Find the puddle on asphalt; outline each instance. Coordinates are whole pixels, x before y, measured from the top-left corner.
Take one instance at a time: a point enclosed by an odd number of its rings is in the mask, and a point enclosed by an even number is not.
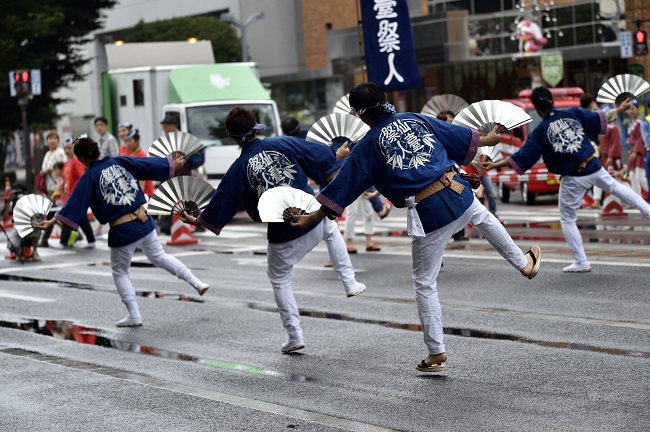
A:
[[[58,287],[65,288],[70,288],[95,291],[113,292],[117,295],[117,290],[110,290],[98,289],[92,285],[88,284],[65,281],[60,281],[52,279],[37,278],[33,277],[16,275],[0,274],[0,280],[22,282],[56,283]],[[189,296],[182,294],[167,293],[155,291],[135,291],[136,296],[148,298],[202,303],[206,301],[202,298]]]
[[[12,321],[0,320],[0,327],[25,331],[57,339],[68,340],[83,344],[92,345],[145,355],[169,359],[191,362],[220,369],[238,371],[250,374],[272,376],[285,377],[291,381],[300,382],[313,381],[302,375],[294,374],[289,375],[248,365],[208,358],[203,358],[120,340],[109,337],[104,331],[78,325],[66,320],[34,320]]]
[[[469,329],[444,327],[444,334],[456,336],[510,341],[536,345],[546,347],[567,349],[603,353],[613,355],[641,358],[650,358],[650,352],[638,351],[599,347],[586,344],[565,342],[555,342],[538,340],[502,333],[488,332]],[[304,310],[300,310],[300,315],[315,318],[321,318],[367,324],[379,325],[385,327],[403,330],[416,331],[422,331],[421,324],[416,324],[400,323],[382,320],[359,318],[352,317],[344,314]],[[250,303],[247,305],[250,309],[269,312],[277,312],[276,308]]]

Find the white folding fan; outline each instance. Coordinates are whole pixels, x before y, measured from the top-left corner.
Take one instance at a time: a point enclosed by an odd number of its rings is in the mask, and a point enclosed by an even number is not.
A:
[[[320,205],[313,195],[298,189],[286,186],[270,188],[260,196],[258,203],[258,211],[262,222],[283,222],[287,220],[292,220],[292,216],[297,215],[310,213],[319,209]]]
[[[636,98],[650,91],[650,84],[642,78],[638,76],[629,74],[622,74],[611,78],[603,84],[597,95],[597,102],[602,103],[613,103],[618,105],[626,99],[630,97]]]
[[[363,138],[370,128],[360,119],[350,114],[334,113],[323,117],[313,124],[308,133],[306,139],[309,141],[316,142],[321,144],[330,145],[333,139],[339,137],[344,137],[354,143]]]
[[[30,194],[22,197],[17,201],[13,211],[14,226],[21,238],[23,238],[32,233],[35,225],[41,221],[45,220],[53,204],[50,200],[40,195],[34,194]]]
[[[476,155],[475,160],[479,160],[479,156],[485,156],[483,161],[486,162],[485,158],[489,158],[489,161],[497,162],[503,159],[503,155],[501,151],[501,145],[497,144],[496,146],[483,146],[478,148]]]
[[[488,134],[497,124],[501,126],[499,132],[512,129],[532,121],[532,118],[522,109],[511,103],[498,100],[484,100],[470,105],[459,112],[455,117],[452,123],[468,127],[482,132]]]
[[[435,117],[442,111],[449,110],[456,114],[469,105],[464,99],[463,99],[458,96],[450,94],[435,95],[423,106],[421,113]]]
[[[349,96],[350,95],[346,94],[338,100],[332,112],[334,113],[349,114],[353,114],[353,111],[349,102]]]
[[[159,185],[149,200],[147,207],[147,213],[151,215],[168,215],[179,214],[185,211],[189,214],[195,215],[197,211],[201,210],[207,206],[214,192],[214,188],[208,182],[193,176],[182,176],[172,178]]]
[[[149,157],[166,157],[170,155],[176,157],[177,153],[182,153],[186,158],[203,148],[204,146],[198,138],[186,132],[177,131],[160,136],[157,140],[153,142],[149,149],[148,154]]]

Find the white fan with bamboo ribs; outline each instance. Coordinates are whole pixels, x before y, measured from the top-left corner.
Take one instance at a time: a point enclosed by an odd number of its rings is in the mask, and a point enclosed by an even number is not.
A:
[[[461,97],[451,94],[434,95],[423,107],[420,113],[436,117],[440,112],[449,110],[456,114],[468,106],[468,103]]]
[[[597,95],[597,102],[602,103],[611,103],[619,105],[628,98],[634,98],[639,97],[650,91],[650,84],[642,78],[638,76],[629,74],[622,74],[611,78],[603,84]]]
[[[192,215],[196,216],[198,212],[207,206],[214,192],[214,188],[206,181],[196,177],[190,176],[182,176],[172,178],[159,185],[149,200],[147,207],[147,213],[150,215],[170,215],[179,214],[184,211]]]
[[[350,114],[354,114],[354,113],[349,102],[349,94],[346,94],[337,101],[332,111],[333,113]]]
[[[21,238],[25,237],[32,233],[36,224],[45,220],[53,204],[50,200],[40,195],[34,194],[30,194],[22,197],[17,201],[13,211],[14,226]]]
[[[181,153],[186,158],[205,147],[198,138],[186,132],[177,131],[160,136],[157,140],[153,142],[149,149],[148,154],[149,157],[159,157],[164,158],[170,155],[173,157],[178,157]]]
[[[262,194],[258,202],[258,211],[262,222],[268,223],[281,222],[295,220],[292,216],[311,213],[319,209],[320,205],[313,195],[298,189],[286,186],[270,188]]]
[[[331,145],[332,140],[338,137],[344,137],[354,143],[363,138],[370,128],[359,118],[349,114],[335,113],[323,117],[313,124],[308,132],[306,140],[327,145]]]
[[[522,109],[511,103],[498,100],[485,100],[472,104],[460,111],[454,119],[452,123],[474,129],[487,134],[497,125],[501,126],[498,131],[510,130],[532,121],[532,118]]]

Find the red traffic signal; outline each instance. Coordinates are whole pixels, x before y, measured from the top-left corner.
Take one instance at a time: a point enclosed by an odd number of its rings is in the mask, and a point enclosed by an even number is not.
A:
[[[13,72],[13,75],[15,83],[15,91],[17,96],[22,97],[31,95],[31,75],[29,70],[18,70]]]
[[[635,38],[634,42],[635,54],[637,56],[642,56],[647,55],[648,51],[647,38],[647,34],[645,30],[637,30],[635,33]]]

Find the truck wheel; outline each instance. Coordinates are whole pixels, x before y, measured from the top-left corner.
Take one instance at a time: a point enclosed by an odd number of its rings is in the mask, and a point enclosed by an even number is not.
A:
[[[500,183],[498,189],[498,194],[500,199],[502,203],[507,203],[509,202],[510,194],[510,189],[507,187],[502,183]]]
[[[524,201],[525,205],[534,205],[536,196],[534,193],[530,193],[528,189],[527,183],[523,182],[521,184],[522,200]]]

